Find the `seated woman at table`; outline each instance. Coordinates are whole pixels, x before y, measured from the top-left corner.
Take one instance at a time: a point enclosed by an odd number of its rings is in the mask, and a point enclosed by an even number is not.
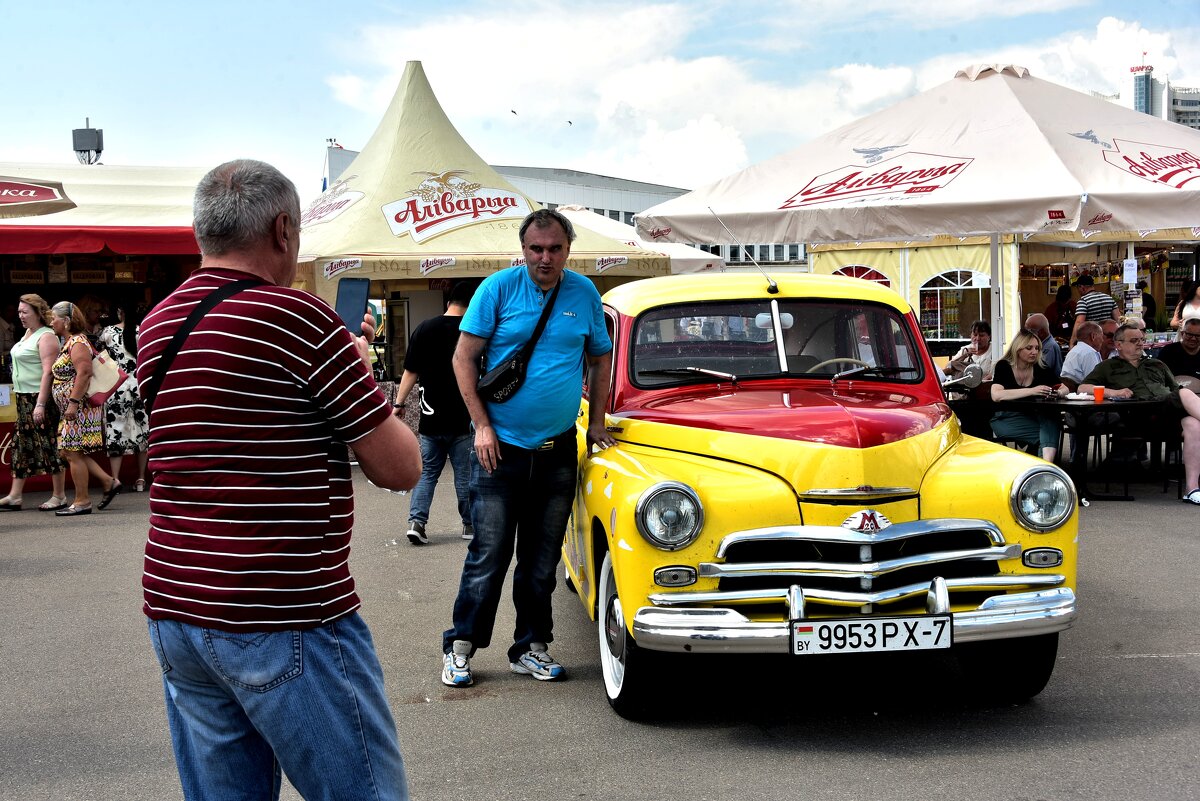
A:
[[[1023,327],[1013,339],[1001,360],[995,364],[991,396],[993,401],[1051,398],[1063,394],[1062,387],[1056,389],[1053,375],[1042,359],[1041,342],[1037,335]],[[1056,457],[1059,432],[1059,414],[1051,408],[1048,413],[1038,414],[1006,410],[995,413],[991,420],[991,427],[998,440],[1012,440],[1025,445],[1037,445],[1043,459],[1054,463]]]
[[[988,381],[992,380],[993,368],[991,353],[991,324],[984,320],[977,320],[972,324],[970,342],[953,355],[949,361],[942,369],[949,380],[961,377],[969,364],[976,364],[983,370],[983,380]]]

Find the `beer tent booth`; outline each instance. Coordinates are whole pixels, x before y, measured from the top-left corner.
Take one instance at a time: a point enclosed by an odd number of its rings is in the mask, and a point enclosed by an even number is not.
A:
[[[148,303],[162,299],[199,265],[200,259],[192,228],[192,206],[195,187],[206,171],[190,168],[0,163],[0,266],[8,301],[14,304],[21,295],[35,292],[50,304],[92,294],[110,303],[125,299]],[[0,437],[3,441],[0,483],[7,487],[9,479],[11,431],[15,418],[15,404],[7,384],[0,387]],[[26,487],[34,491],[50,485],[47,476],[32,477]],[[131,470],[135,460],[125,460]],[[17,337],[24,335],[18,324]]]
[[[517,233],[521,220],[540,205],[501,178],[461,137],[438,103],[419,62],[408,62],[390,106],[367,144],[337,180],[303,212],[300,251],[300,278],[307,288],[334,304],[338,280],[349,275],[371,279],[371,297],[386,301],[387,364],[392,376],[399,376],[409,329],[422,319],[441,313],[443,293],[457,279],[481,279],[498,270],[524,263]],[[579,228],[566,267],[592,279],[601,291],[627,280],[668,273],[669,257]]]
[[[657,252],[670,258],[670,274],[724,271],[726,264],[722,257],[691,246],[672,242],[650,243],[643,240],[634,227],[600,214],[581,205],[558,205],[557,210],[569,219],[578,230],[585,228],[629,245]]]
[[[1009,65],[978,65],[959,71],[952,80],[812,140],[801,147],[652,208],[636,217],[640,232],[661,231],[670,242],[731,242],[721,222],[742,242],[798,241],[828,243],[879,240],[913,244],[942,236],[987,236],[993,347],[997,355],[1020,327],[1016,248],[1000,243],[1003,235],[1025,236],[1071,232],[1079,234],[1200,226],[1200,131],[1145,115],[1031,76],[1025,68]]]

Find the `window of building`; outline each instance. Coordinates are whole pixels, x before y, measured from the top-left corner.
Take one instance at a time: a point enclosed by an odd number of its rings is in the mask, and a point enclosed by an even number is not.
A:
[[[800,261],[800,244],[790,244],[788,247],[789,250],[788,261]]]
[[[774,247],[774,261],[781,262],[785,260],[784,251],[784,244],[775,244]]]
[[[602,215],[602,216],[606,214],[606,210],[598,208],[593,208],[592,211],[597,214]]]
[[[621,219],[621,212],[618,210],[611,210],[607,213],[610,218],[619,222]]]
[[[624,214],[624,223],[631,226],[634,225],[634,213],[627,210]]]
[[[971,324],[976,320],[990,320],[989,292],[990,278],[985,274],[962,270],[946,272],[932,278],[919,289],[920,322],[922,331],[927,340],[962,339],[968,338]]]
[[[737,262],[741,260],[740,246],[736,245],[729,245],[729,252],[728,261],[733,262]]]
[[[884,274],[866,265],[849,265],[835,271],[833,274],[857,278],[879,283],[889,288],[891,287],[890,279]]]

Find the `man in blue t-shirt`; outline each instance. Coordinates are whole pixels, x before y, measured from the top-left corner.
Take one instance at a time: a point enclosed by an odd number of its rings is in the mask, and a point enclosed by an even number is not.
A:
[[[589,403],[587,446],[605,448],[616,443],[605,428],[605,413],[611,380],[612,350],[598,291],[587,278],[564,270],[575,235],[570,221],[556,211],[540,210],[527,216],[518,230],[526,264],[495,273],[482,282],[460,324],[460,336],[454,359],[455,374],[474,428],[475,461],[471,481],[471,516],[475,535],[468,549],[453,612],[453,626],[443,634],[443,684],[461,688],[474,683],[469,661],[477,649],[489,646],[504,578],[515,549],[517,561],[512,592],[517,615],[514,642],[508,651],[511,671],[545,681],[565,678],[565,669],[546,652],[552,637],[551,597],[555,587],[555,574],[577,484],[577,453],[575,423],[580,408],[585,365],[588,371]],[[485,402],[477,391],[481,360],[486,372],[516,354],[531,338],[547,306],[547,322],[531,353],[522,386],[503,403]]]

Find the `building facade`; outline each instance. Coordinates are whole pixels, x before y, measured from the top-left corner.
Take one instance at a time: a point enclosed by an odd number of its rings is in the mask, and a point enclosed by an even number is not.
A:
[[[1163,80],[1155,79],[1153,65],[1138,65],[1130,68],[1132,79],[1132,89],[1128,96],[1121,96],[1121,103],[1136,111],[1181,124],[1200,131],[1200,88],[1190,88],[1173,85],[1165,75]]]

